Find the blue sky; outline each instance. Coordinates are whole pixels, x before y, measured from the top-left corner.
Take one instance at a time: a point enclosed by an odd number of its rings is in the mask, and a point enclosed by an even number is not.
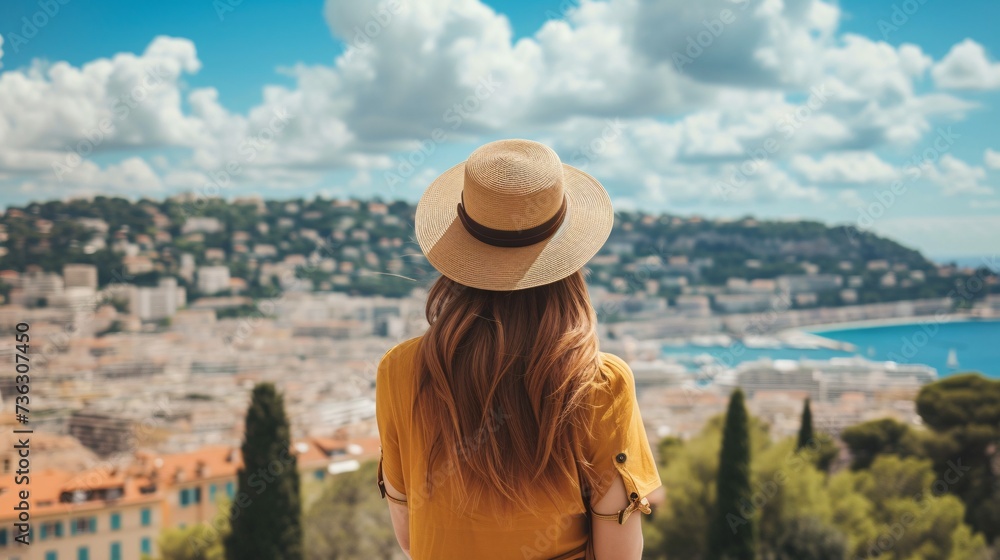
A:
[[[98,193],[161,196],[183,191],[224,194],[375,196],[415,200],[429,181],[484,142],[503,137],[530,137],[551,144],[566,162],[581,166],[605,183],[617,207],[723,217],[811,218],[881,232],[934,256],[995,255],[1000,249],[1000,116],[1000,38],[991,27],[1000,19],[1000,3],[983,0],[952,4],[931,1],[830,3],[817,0],[658,0],[502,2],[473,0],[289,1],[188,0],[149,4],[53,0],[50,16],[37,1],[4,2],[0,8],[0,204]],[[755,160],[768,138],[780,149]],[[697,37],[704,48],[688,50]]]

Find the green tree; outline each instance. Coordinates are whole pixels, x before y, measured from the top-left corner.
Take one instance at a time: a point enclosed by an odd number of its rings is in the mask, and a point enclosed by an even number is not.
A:
[[[669,485],[669,499],[657,509],[652,519],[643,523],[645,542],[645,557],[650,558],[676,560],[699,560],[707,558],[708,537],[715,501],[715,490],[723,428],[725,417],[721,415],[710,419],[700,433],[685,441],[675,440],[661,448],[661,459],[666,463],[661,472],[663,480],[684,480],[684,484]],[[768,434],[768,428],[756,418],[750,417],[750,427],[751,457],[763,457],[763,451],[771,445]]]
[[[1000,478],[994,469],[1000,455],[1000,381],[990,380],[976,374],[952,375],[922,388],[916,400],[917,411],[925,423],[938,436],[927,443],[928,453],[934,461],[938,474],[948,485],[948,490],[962,499],[966,507],[966,522],[975,529],[984,533],[989,541],[1000,537]]]
[[[230,516],[233,530],[225,540],[226,556],[228,560],[299,560],[303,557],[303,543],[301,523],[300,486],[296,457],[291,454],[289,426],[282,397],[271,382],[255,385],[246,418],[244,441],[242,447],[243,465],[237,475],[239,492],[233,501]]]
[[[810,399],[806,398],[804,402],[799,433],[798,435],[797,450],[801,450],[809,446],[814,438],[811,408],[810,407]]]
[[[963,522],[964,508],[959,498],[936,491],[937,477],[929,460],[912,457],[904,458],[893,455],[878,456],[868,469],[856,471],[844,470],[830,478],[829,490],[834,508],[834,523],[848,538],[848,552],[851,558],[884,558],[926,560],[961,560],[979,558],[987,551],[983,535],[974,535],[970,527]]]
[[[396,541],[386,503],[381,499],[372,482],[376,477],[377,462],[368,462],[355,472],[335,476],[327,482],[321,495],[305,513],[303,522],[306,556],[308,560],[359,560],[377,558],[391,559],[403,556]]]
[[[778,537],[774,553],[772,556],[774,560],[843,560],[847,553],[847,541],[845,535],[840,531],[826,523],[813,517],[802,517],[789,520]]]
[[[223,542],[230,530],[228,516],[229,504],[221,503],[216,517],[211,524],[197,524],[183,528],[167,529],[162,532],[159,539],[160,560],[225,560],[226,556]]]
[[[765,448],[760,452],[754,453],[751,502],[753,509],[758,541],[758,550],[762,558],[778,558],[792,550],[828,550],[824,547],[814,549],[806,536],[810,533],[821,533],[833,539],[840,531],[832,526],[833,508],[826,487],[826,474],[816,468],[811,446],[798,451],[796,439],[787,438]],[[808,526],[792,527],[802,519],[811,520]],[[800,558],[837,558],[820,554],[816,556],[804,555]],[[792,541],[800,537],[807,541],[796,543]]]
[[[924,455],[923,441],[916,430],[911,430],[908,426],[890,418],[886,418],[865,422],[845,429],[841,434],[841,438],[850,450],[852,457],[852,469],[857,470],[869,468],[877,457],[884,454],[893,454],[903,457]]]
[[[743,391],[737,389],[732,394],[727,411],[722,441],[716,487],[717,491],[712,524],[709,528],[709,557],[730,560],[752,560],[755,556],[755,542],[753,514],[747,511],[752,504],[750,450],[749,418],[745,407]]]

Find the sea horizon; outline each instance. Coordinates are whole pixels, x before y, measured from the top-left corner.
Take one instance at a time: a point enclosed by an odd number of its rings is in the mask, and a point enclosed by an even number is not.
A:
[[[858,356],[875,361],[926,365],[935,369],[939,377],[968,372],[978,372],[989,378],[1000,378],[1000,332],[1000,319],[980,319],[957,316],[942,318],[929,317],[844,323],[803,327],[796,330],[854,346],[855,351],[827,348],[743,348],[735,361],[726,347],[688,344],[677,346],[663,346],[662,355],[669,357],[696,356],[700,355],[727,356],[734,365],[763,358],[797,360],[828,360],[832,358]]]

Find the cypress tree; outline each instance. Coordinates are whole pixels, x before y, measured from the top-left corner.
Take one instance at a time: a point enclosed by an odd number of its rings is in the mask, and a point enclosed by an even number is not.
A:
[[[743,392],[738,389],[731,396],[725,420],[717,480],[717,496],[713,519],[708,536],[709,558],[723,560],[753,560],[755,556],[755,542],[750,481],[750,459],[749,418],[744,402]]]
[[[290,451],[290,429],[282,398],[271,382],[255,385],[246,418],[244,441],[242,446],[243,466],[238,472],[238,491],[232,502],[230,517],[232,529],[225,542],[226,560],[301,560],[303,556],[303,540],[301,522],[300,485],[296,458]]]
[[[814,439],[814,435],[811,410],[810,405],[810,398],[805,398],[804,405],[801,417],[801,422],[797,445],[797,451],[810,446],[810,442]]]

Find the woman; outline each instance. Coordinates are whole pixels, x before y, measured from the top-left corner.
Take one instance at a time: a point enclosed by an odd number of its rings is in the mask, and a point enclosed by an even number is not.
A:
[[[416,209],[416,236],[426,258],[442,275],[430,290],[426,310],[429,327],[425,334],[397,345],[380,360],[376,384],[377,416],[382,448],[377,484],[388,502],[393,526],[401,548],[415,560],[481,559],[639,559],[643,547],[638,513],[649,513],[647,494],[661,485],[637,406],[632,372],[622,359],[599,351],[595,315],[580,268],[602,247],[613,225],[613,211],[607,192],[594,178],[562,162],[548,146],[525,140],[503,140],[484,145],[436,179],[423,195]]]

